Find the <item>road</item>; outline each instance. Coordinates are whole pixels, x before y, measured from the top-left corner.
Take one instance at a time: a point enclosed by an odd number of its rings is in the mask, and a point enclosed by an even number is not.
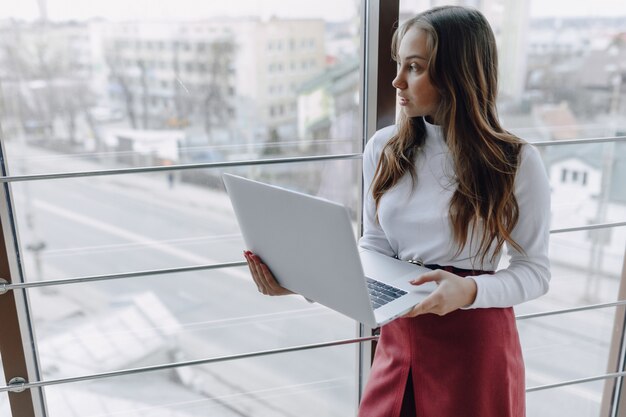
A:
[[[38,254],[24,249],[26,280],[53,279],[243,260],[240,252],[244,246],[226,196],[223,192],[178,183],[171,189],[162,173],[125,175],[16,183],[12,186],[22,247],[42,241],[46,247]],[[297,296],[273,298],[259,296],[244,267],[219,270],[118,280],[55,288],[53,293],[60,301],[77,293],[98,294],[107,301],[101,306],[90,306],[89,300],[82,300],[87,316],[109,308],[129,295],[151,291],[182,326],[176,337],[177,349],[186,359],[196,359],[355,337],[355,323],[318,305],[311,305]],[[262,400],[274,404],[286,415],[344,416],[354,413],[355,347],[342,347],[226,363],[200,368],[206,373],[204,381],[212,381],[219,388],[203,395],[220,398],[244,416],[281,415],[258,404]],[[535,386],[605,373],[614,309],[609,309],[519,321],[519,327],[527,368],[527,386]],[[598,415],[603,383],[595,382],[528,394],[528,415],[535,417],[567,416],[589,417]],[[518,314],[559,309],[581,304],[586,274],[563,266],[553,266],[553,288],[550,295],[517,308]],[[46,319],[55,315],[33,304],[37,337],[42,340],[65,326],[63,319]],[[58,172],[59,159],[41,157],[28,167],[29,171]],[[615,279],[604,278],[600,301],[614,301],[617,283]],[[93,163],[73,160],[77,169],[98,169]],[[164,358],[155,358],[140,365],[155,364]],[[34,155],[47,155],[43,150],[30,149]],[[44,368],[62,364],[43,363]],[[216,369],[223,370],[218,382]],[[242,406],[247,401],[256,406]],[[131,392],[125,397],[140,396]]]

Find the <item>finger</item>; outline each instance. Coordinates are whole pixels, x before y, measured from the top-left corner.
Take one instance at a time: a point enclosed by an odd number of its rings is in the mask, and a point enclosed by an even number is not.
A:
[[[248,267],[251,275],[253,279],[255,282],[256,283],[255,275],[255,271],[253,267],[253,263],[250,257],[249,252],[245,251],[244,252],[244,256],[247,262]]]
[[[281,286],[275,278],[268,266],[262,262],[261,258],[249,251],[247,251],[246,256],[253,278],[257,286],[259,291],[266,295],[278,295],[293,294],[293,292]]]
[[[254,261],[252,253],[249,252],[245,254],[251,274],[255,280],[255,283],[257,280],[257,275],[258,275],[255,261]]]
[[[250,261],[249,263],[253,278],[256,284],[259,291],[264,294],[268,294],[269,290],[267,283],[266,283],[261,270],[261,261],[259,257],[253,253],[249,253],[249,257]]]
[[[441,275],[438,270],[426,273],[415,279],[410,281],[410,284],[415,285],[419,285],[423,284],[427,282],[436,282],[438,283],[441,279]]]
[[[411,318],[414,317],[418,315],[418,309],[417,311],[418,306],[415,306],[405,314],[401,317],[407,318]]]
[[[275,280],[272,275],[268,268],[257,255],[252,255],[254,260],[258,281],[263,289],[263,294],[269,295],[273,295],[273,288],[276,284]]]
[[[431,295],[415,306],[411,312],[412,316],[413,317],[424,314],[431,313],[437,314],[437,310],[440,304],[438,298]]]
[[[260,262],[259,266],[259,270],[260,276],[264,284],[271,292],[275,291],[278,285],[269,268],[266,264]]]
[[[261,270],[265,280],[269,287],[269,295],[282,295],[287,294],[291,292],[280,285],[266,264],[261,264]]]

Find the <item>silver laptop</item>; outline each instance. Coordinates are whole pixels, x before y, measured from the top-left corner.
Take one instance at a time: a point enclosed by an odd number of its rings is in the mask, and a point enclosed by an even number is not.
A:
[[[378,253],[358,248],[349,214],[344,206],[327,200],[229,174],[223,174],[223,180],[235,212],[247,249],[258,255],[269,268],[282,286],[309,299],[317,302],[373,328],[383,325],[404,314],[421,301],[436,288],[436,284],[428,283],[416,287],[408,282],[431,270]]]

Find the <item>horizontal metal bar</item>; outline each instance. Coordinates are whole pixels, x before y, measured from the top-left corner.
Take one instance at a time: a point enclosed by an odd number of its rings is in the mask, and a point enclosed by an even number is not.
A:
[[[215,269],[244,266],[248,264],[244,261],[233,262],[214,264],[172,268],[130,272],[126,273],[112,274],[71,278],[67,279],[49,280],[33,282],[17,283],[8,284],[6,281],[0,279],[0,295],[9,290],[13,290],[61,285],[110,280],[125,278],[130,278],[165,274],[176,273],[182,273],[194,271]]]
[[[607,379],[616,378],[626,376],[626,372],[619,372],[615,373],[610,373],[597,376],[566,381],[558,383],[544,385],[528,388],[526,390],[527,393],[556,388],[571,385],[584,383]]]
[[[81,277],[65,279],[31,282],[10,284],[0,278],[0,295],[10,290],[14,290],[70,284],[112,280],[117,279],[152,276],[157,275],[176,273],[183,273],[204,270],[209,270],[236,267],[242,267],[248,264],[244,261],[239,262],[234,262],[215,264],[152,270],[115,274]],[[624,305],[626,304],[626,300],[614,302],[597,304],[538,313],[534,313],[516,316],[517,320],[574,312],[588,310]]]
[[[263,159],[257,160],[217,162],[177,165],[145,167],[125,168],[102,170],[60,173],[42,174],[36,174],[0,177],[0,183],[27,181],[61,179],[84,177],[116,175],[155,172],[176,171],[183,170],[221,168],[246,166],[265,165],[288,163],[299,163],[319,161],[334,160],[362,159],[362,153],[353,153],[351,154],[327,155],[286,158]],[[535,146],[573,145],[578,144],[609,142],[626,142],[626,136],[619,136],[615,137],[608,137],[552,141],[529,142]]]
[[[89,381],[100,379],[123,376],[140,373],[159,371],[182,367],[201,365],[277,354],[281,354],[314,349],[360,343],[378,340],[378,336],[373,336],[353,339],[347,339],[335,341],[262,351],[203,359],[199,360],[185,361],[166,364],[121,370],[75,377],[62,378],[43,381],[27,382],[0,387],[0,392],[21,392],[27,389],[38,388],[47,386]],[[592,377],[583,378],[527,388],[527,393],[601,380],[626,376],[626,372],[619,372],[600,375]]]
[[[74,278],[21,283],[16,283],[10,284],[0,278],[0,295],[10,290],[22,289],[79,283],[109,280],[124,278],[130,278],[155,275],[203,270],[218,269],[223,268],[245,266],[246,262],[243,261],[239,262],[235,262],[207,265],[143,271],[116,274],[92,276]],[[616,223],[609,223],[551,230],[550,233],[559,233],[588,230],[615,227],[626,226],[626,222],[618,222]]]
[[[232,355],[196,360],[177,362],[167,364],[128,369],[75,377],[62,378],[50,380],[42,381],[29,382],[12,386],[0,387],[0,392],[16,392],[27,389],[77,382],[89,381],[99,379],[122,376],[141,373],[166,370],[175,368],[208,364],[278,354],[302,351],[314,349],[360,343],[377,340],[379,336],[372,336],[353,339],[348,339],[283,348]]]
[[[584,139],[560,140],[546,141],[528,142],[533,145],[539,147],[550,146],[569,145],[588,144],[592,143],[615,142],[626,142],[626,136],[617,136],[615,137],[586,138]]]
[[[0,278],[0,295],[10,290],[26,289],[38,287],[45,287],[49,286],[91,282],[127,278],[139,277],[175,273],[181,273],[194,271],[246,266],[246,261],[216,264],[174,268],[132,272],[128,273],[82,277],[66,279],[10,284]],[[626,300],[614,302],[590,305],[565,309],[536,313],[525,314],[516,316],[516,320],[521,320],[546,316],[589,310],[626,305]]]
[[[339,160],[362,159],[362,153],[313,156],[286,158],[262,159],[257,160],[217,162],[177,165],[127,168],[62,173],[40,174],[35,174],[0,177],[0,183],[42,180],[63,179],[72,178],[102,176],[156,172],[175,171],[197,169],[222,168],[248,166],[280,164],[289,163],[299,163],[334,160]]]
[[[243,261],[241,262],[234,262],[218,264],[155,270],[143,271],[127,273],[74,278],[70,279],[50,280],[26,283],[6,284],[0,280],[0,295],[9,290],[48,286],[97,281],[112,279],[127,278],[171,273],[184,272],[207,269],[216,269],[230,267],[236,267],[246,265]],[[614,223],[610,223],[590,225],[568,228],[551,230],[550,233],[559,233],[597,229],[626,226],[626,222],[618,222]]]
[[[568,228],[558,229],[554,229],[550,231],[551,234],[560,233],[579,231],[607,228],[626,226],[626,222],[616,222],[614,223],[609,223],[597,224],[582,226]]]
[[[516,316],[516,320],[522,320],[541,317],[553,315],[565,314],[570,313],[611,307],[626,305],[626,300],[621,300],[619,301],[613,302],[588,305],[566,309],[561,309],[557,310],[519,315]]]

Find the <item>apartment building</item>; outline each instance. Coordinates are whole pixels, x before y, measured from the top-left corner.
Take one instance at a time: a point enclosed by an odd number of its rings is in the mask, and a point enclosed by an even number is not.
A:
[[[190,128],[194,132],[202,128],[209,144],[250,144],[266,140],[269,136],[287,138],[295,136],[297,117],[297,88],[324,69],[325,61],[324,36],[324,22],[319,19],[286,20],[273,18],[268,20],[242,18],[181,23],[173,22],[139,22],[112,24],[106,36],[106,59],[109,70],[109,92],[117,106],[125,110],[133,127],[147,129]]]

